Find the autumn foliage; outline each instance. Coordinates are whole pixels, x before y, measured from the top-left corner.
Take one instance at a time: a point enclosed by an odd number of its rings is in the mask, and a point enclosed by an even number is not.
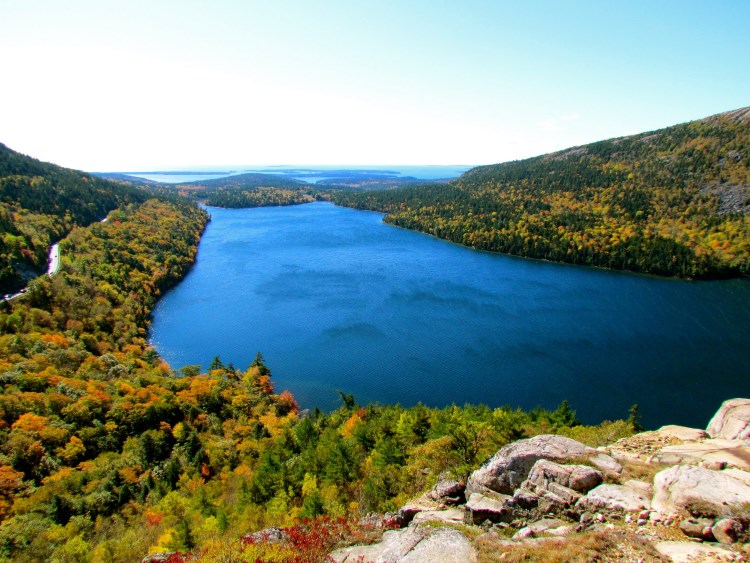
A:
[[[603,141],[521,161],[474,168],[454,182],[364,193],[339,192],[332,195],[336,204],[387,212],[386,223],[417,230],[479,249],[563,262],[681,277],[717,277],[750,273],[750,120],[746,109],[649,133]]]
[[[174,562],[199,554],[208,561],[231,553],[248,560],[319,561],[335,544],[373,536],[358,520],[371,512],[392,511],[447,470],[459,477],[506,441],[534,433],[575,428],[578,439],[594,441],[606,430],[608,439],[632,431],[626,423],[612,423],[591,431],[579,426],[571,409],[524,411],[502,408],[357,405],[353,396],[341,393],[345,403],[333,413],[302,410],[290,392],[275,393],[271,372],[260,355],[242,371],[216,358],[206,373],[192,365],[172,370],[146,342],[149,317],[159,295],[183,277],[195,259],[197,244],[209,216],[184,200],[164,198],[123,205],[110,213],[108,222],[75,229],[60,243],[62,266],[57,276],[37,278],[23,298],[0,303],[0,558],[26,560],[93,561],[138,561],[148,553],[172,553]],[[270,526],[283,526],[287,541],[275,545],[238,541],[239,537]]]

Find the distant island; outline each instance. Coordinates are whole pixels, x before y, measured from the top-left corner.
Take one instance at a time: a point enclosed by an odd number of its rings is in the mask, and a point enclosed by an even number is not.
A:
[[[339,205],[383,212],[387,223],[419,231],[478,249],[525,257],[682,278],[721,278],[748,275],[750,266],[750,107],[650,132],[598,142],[524,160],[472,168],[454,180],[422,180],[386,170],[284,168],[279,171],[243,173],[221,178],[169,185],[183,195],[196,198],[210,206],[243,207],[298,204],[327,199]],[[324,173],[325,177],[312,184],[298,178]]]

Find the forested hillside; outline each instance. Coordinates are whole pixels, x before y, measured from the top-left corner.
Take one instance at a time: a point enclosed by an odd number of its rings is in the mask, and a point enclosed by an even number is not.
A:
[[[321,199],[330,199],[333,192],[361,191],[420,185],[429,183],[409,177],[393,177],[385,175],[368,175],[363,173],[350,176],[343,176],[348,171],[331,171],[333,177],[311,184],[287,177],[260,173],[249,173],[221,178],[160,187],[165,191],[174,190],[184,196],[197,199],[210,206],[229,208],[239,208],[292,205],[307,203]]]
[[[26,282],[44,271],[50,245],[63,237],[77,225],[86,225],[102,219],[110,211],[127,202],[138,202],[146,199],[146,194],[132,186],[113,183],[88,174],[41,162],[16,152],[0,143],[0,249],[0,293],[9,293],[22,287]]]
[[[366,193],[337,193],[332,196],[337,204],[386,212],[385,222],[421,231],[476,248],[522,256],[672,276],[689,277],[731,276],[750,273],[750,107],[648,133],[604,141],[534,158],[472,169],[449,185],[434,185]]]
[[[399,177],[369,176],[362,175],[351,177],[338,177],[320,180],[315,185],[317,189],[327,190],[341,190],[348,191],[357,190],[364,191],[368,190],[389,189],[400,187],[406,187],[430,183],[413,177]],[[434,181],[443,183],[448,180]]]
[[[324,553],[343,539],[330,528],[345,529],[349,541],[363,538],[358,519],[369,511],[393,509],[447,470],[464,477],[489,453],[513,438],[554,430],[597,444],[632,432],[632,426],[621,421],[592,428],[580,426],[567,403],[554,411],[475,407],[435,409],[372,405],[360,408],[353,397],[342,393],[342,408],[330,414],[317,412],[301,417],[291,393],[275,394],[270,372],[260,356],[243,371],[216,359],[205,374],[195,365],[174,372],[145,341],[149,314],[159,293],[179,279],[192,262],[207,215],[191,205],[151,200],[112,212],[108,222],[77,229],[60,244],[64,264],[58,276],[37,280],[24,298],[4,304],[0,317],[0,555],[8,558],[71,561],[134,561],[148,552],[203,549],[218,556],[236,549],[238,537],[269,525],[299,525],[300,545],[314,553]],[[314,524],[303,524],[303,518],[318,518]]]

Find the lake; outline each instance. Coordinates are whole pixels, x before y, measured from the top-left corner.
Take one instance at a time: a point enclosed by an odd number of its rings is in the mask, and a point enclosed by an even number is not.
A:
[[[195,363],[207,368],[214,356],[245,370],[260,350],[272,372],[277,392],[289,388],[304,408],[333,409],[341,403],[336,390],[353,393],[358,402],[441,405],[471,403],[553,408],[567,398],[584,422],[626,417],[630,405],[638,402],[647,428],[670,423],[704,427],[724,399],[750,396],[750,283],[744,280],[692,282],[543,262],[476,251],[422,234],[382,224],[382,214],[346,209],[322,202],[297,206],[230,210],[209,208],[212,219],[200,244],[197,263],[182,282],[164,295],[155,310],[149,339],[174,369]]]

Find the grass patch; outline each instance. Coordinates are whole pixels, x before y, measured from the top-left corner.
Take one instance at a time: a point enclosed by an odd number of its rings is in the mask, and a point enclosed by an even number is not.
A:
[[[654,463],[648,463],[636,460],[629,460],[622,462],[623,468],[622,482],[633,479],[649,483],[653,483],[654,476],[659,472],[673,466],[668,464]]]
[[[622,438],[626,438],[631,436],[635,433],[631,425],[627,421],[621,420],[612,422],[605,421],[598,425],[594,426],[586,426],[582,425],[578,426],[559,428],[556,433],[576,440],[591,447],[607,446]]]
[[[439,529],[444,527],[455,529],[471,540],[473,540],[486,532],[478,526],[470,526],[463,524],[435,521],[420,522],[420,526],[422,526]]]
[[[612,561],[633,561],[642,560],[652,562],[668,561],[657,552],[653,546],[641,538],[614,531],[581,533],[567,538],[559,538],[513,544],[487,536],[476,541],[479,563],[487,563],[499,561],[508,562],[569,563],[586,563]]]

